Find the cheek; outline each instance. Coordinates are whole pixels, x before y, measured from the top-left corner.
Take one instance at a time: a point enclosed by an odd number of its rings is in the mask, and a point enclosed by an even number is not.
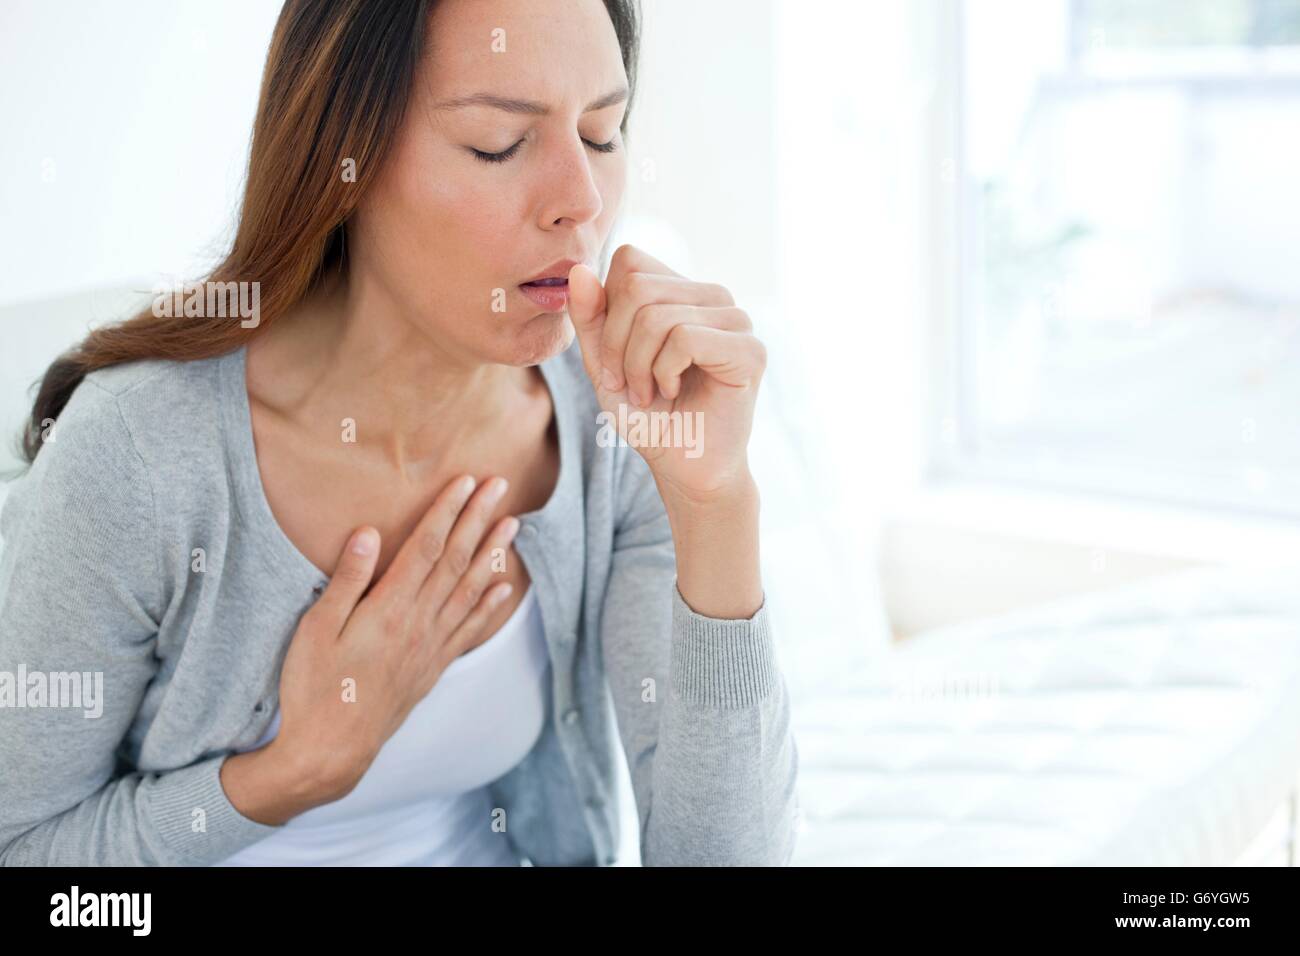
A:
[[[503,223],[512,222],[508,205],[511,197],[491,188],[491,180],[460,162],[434,136],[410,134],[400,140],[384,185],[383,220],[378,231],[394,261],[427,261],[431,253],[440,259],[461,265],[495,243]]]
[[[411,237],[423,248],[435,250],[453,261],[465,262],[508,241],[517,218],[509,191],[488,188],[485,181],[450,175],[441,177],[424,177],[404,199],[404,213],[419,235]]]

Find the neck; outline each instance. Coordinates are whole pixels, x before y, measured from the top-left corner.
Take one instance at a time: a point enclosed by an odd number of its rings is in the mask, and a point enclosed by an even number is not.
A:
[[[341,430],[344,418],[355,422],[357,444],[386,465],[410,477],[456,458],[456,452],[496,431],[529,387],[534,371],[490,362],[443,348],[376,288],[357,288],[340,279],[322,285],[300,308],[265,333],[270,366],[276,369],[277,411],[305,424],[327,422]]]

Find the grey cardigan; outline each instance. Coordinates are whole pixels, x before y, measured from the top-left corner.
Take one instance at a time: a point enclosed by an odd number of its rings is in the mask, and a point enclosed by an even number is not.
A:
[[[0,863],[36,865],[211,865],[278,829],[245,817],[229,801],[218,779],[223,759],[263,734],[277,706],[280,667],[299,618],[329,579],[290,542],[273,517],[257,469],[241,348],[215,358],[189,362],[142,360],[94,372],[77,388],[29,472],[13,482],[0,524]],[[597,406],[575,345],[541,365],[553,398],[561,447],[559,484],[544,508],[524,515],[515,546],[536,587],[552,666],[551,706],[543,733],[525,759],[490,786],[494,806],[505,809],[505,837],[522,864],[605,865],[615,863],[619,814],[616,771],[620,742],[633,782],[643,864],[786,865],[795,846],[797,756],[786,684],[778,666],[766,605],[750,620],[716,620],[692,612],[676,589],[674,549],[663,504],[641,457],[629,447],[597,445]],[[80,673],[83,693],[58,678]],[[96,674],[102,674],[102,700],[92,702]]]

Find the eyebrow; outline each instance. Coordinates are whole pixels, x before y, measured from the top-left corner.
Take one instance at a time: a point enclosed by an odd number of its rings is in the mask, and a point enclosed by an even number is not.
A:
[[[476,93],[469,95],[455,98],[436,104],[433,110],[452,110],[475,106],[486,106],[512,113],[534,115],[549,115],[551,111],[548,105],[534,101],[507,98],[488,93]],[[583,112],[590,112],[606,108],[627,100],[629,90],[626,86],[603,95],[586,106]]]

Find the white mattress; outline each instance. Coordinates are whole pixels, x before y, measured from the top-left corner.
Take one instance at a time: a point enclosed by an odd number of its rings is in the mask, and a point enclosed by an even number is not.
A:
[[[837,678],[793,690],[801,821],[795,865],[1226,865],[1232,863],[1283,801],[1300,769],[1300,567],[1267,573],[1202,569],[919,635]]]

